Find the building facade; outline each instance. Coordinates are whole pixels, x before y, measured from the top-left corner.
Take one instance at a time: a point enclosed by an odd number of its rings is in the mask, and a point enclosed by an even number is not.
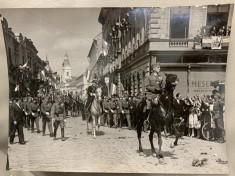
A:
[[[100,33],[94,38],[89,52],[87,57],[89,62],[89,66],[88,70],[87,70],[89,74],[88,81],[89,82],[90,82],[94,79],[98,79],[98,78],[100,75],[101,74],[99,69],[101,68],[99,64],[100,64],[100,58],[102,54],[102,50],[103,44],[102,33]]]
[[[45,73],[45,66],[47,65],[45,61],[41,60],[38,56],[38,52],[32,41],[20,33],[14,33],[8,25],[8,23],[6,19],[0,15],[1,26],[3,30],[3,35],[5,43],[7,57],[8,69],[9,81],[9,85],[10,97],[22,96],[26,96],[28,94],[32,96],[36,96],[39,89],[42,88],[49,87],[49,83],[52,83],[48,79],[44,80],[40,73]]]
[[[193,95],[198,94],[210,94],[213,89],[209,82],[220,80],[225,80],[225,75],[230,34],[229,34],[234,6],[232,5],[213,5],[209,6],[195,6],[164,8],[102,8],[98,19],[102,26],[102,30],[103,40],[108,43],[108,51],[107,55],[101,57],[103,74],[102,79],[109,76],[109,89],[113,89],[111,85],[116,85],[117,93],[121,96],[124,90],[128,91],[130,95],[134,95],[145,92],[145,77],[150,74],[151,67],[155,62],[160,62],[162,75],[165,78],[164,72],[177,74],[179,78],[179,83],[175,91],[176,93],[180,92],[184,94],[188,93]],[[222,28],[225,28],[226,32],[221,35]],[[216,36],[212,33],[215,26]],[[218,47],[215,43],[219,40]]]

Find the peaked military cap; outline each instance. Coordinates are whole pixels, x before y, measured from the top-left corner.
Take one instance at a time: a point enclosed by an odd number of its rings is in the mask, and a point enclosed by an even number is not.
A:
[[[158,63],[153,64],[152,68],[159,67],[160,67],[160,62],[156,62]]]
[[[92,83],[98,84],[98,81],[94,79],[93,81],[92,79]]]

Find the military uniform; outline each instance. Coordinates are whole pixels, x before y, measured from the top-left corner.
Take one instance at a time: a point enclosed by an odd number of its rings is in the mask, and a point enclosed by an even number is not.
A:
[[[155,75],[153,72],[152,74],[147,77],[146,77],[145,81],[146,91],[146,96],[148,100],[151,100],[157,97],[157,94],[161,94],[162,91],[165,85],[164,84],[163,79],[159,74]]]
[[[87,112],[90,111],[91,105],[93,101],[95,98],[95,96],[91,94],[96,93],[96,87],[95,87],[92,85],[88,87],[87,92],[88,97],[87,100],[86,104],[85,109]]]
[[[124,98],[124,99],[119,101],[120,105],[119,104],[120,110],[123,116],[122,117],[120,121],[120,127],[122,127],[122,123],[125,117],[127,119],[128,127],[130,130],[131,128],[130,113],[130,104],[128,100],[128,98]]]
[[[31,97],[26,98],[29,100],[25,103],[25,108],[24,106],[25,112],[24,110],[26,117],[27,129],[30,130],[31,128],[31,121],[30,123],[31,119],[31,114],[30,110],[31,106],[30,107],[31,101]]]
[[[110,125],[110,121],[109,110],[109,102],[106,98],[103,102],[103,125],[106,125],[104,124]]]
[[[21,107],[23,111],[26,112],[26,109],[27,99],[26,96],[23,100],[22,104],[21,102]],[[25,113],[24,112],[23,118],[23,123],[25,128],[27,128],[28,124],[27,123],[27,117]]]
[[[118,106],[118,102],[116,100],[112,99],[109,101],[109,104],[110,116],[113,122],[115,127],[119,126],[118,125],[117,119],[118,121],[117,116],[117,111],[119,107]],[[112,126],[111,119],[110,121],[110,128]]]
[[[52,130],[52,124],[51,115],[51,111],[52,103],[44,101],[41,105],[41,109],[42,121],[43,135],[45,135],[46,126],[46,122],[48,124],[48,128],[50,133],[51,138],[52,137],[54,136]]]
[[[221,111],[220,113],[221,108],[221,104],[223,104],[223,102],[219,100],[217,100],[214,102],[213,111],[213,118],[215,122],[216,129],[218,136],[218,142],[223,142],[225,137],[225,132],[224,128],[223,117],[221,115]]]
[[[39,124],[39,117],[40,107],[37,101],[37,98],[34,98],[34,100],[31,104],[30,102],[30,109],[29,111],[31,115],[31,132],[34,132],[34,122],[36,123],[37,133],[40,133]]]
[[[58,100],[56,100],[56,102],[52,105],[51,112],[51,116],[54,120],[55,118],[54,125],[54,140],[56,139],[56,135],[58,127],[60,124],[61,132],[61,138],[63,142],[65,140],[64,135],[65,131],[64,133],[65,121],[65,108],[64,103],[63,103]]]

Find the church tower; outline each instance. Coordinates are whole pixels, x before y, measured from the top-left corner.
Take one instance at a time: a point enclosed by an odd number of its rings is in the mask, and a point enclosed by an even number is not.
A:
[[[66,80],[64,81],[71,79],[72,79],[71,72],[71,66],[68,58],[68,54],[66,53],[64,57],[64,60],[62,66],[63,76],[63,80]]]

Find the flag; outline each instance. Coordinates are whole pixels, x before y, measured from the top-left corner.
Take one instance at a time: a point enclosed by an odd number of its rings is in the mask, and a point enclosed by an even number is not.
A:
[[[28,62],[30,60],[27,60],[27,61],[23,66],[19,66],[21,70],[22,69],[28,67]]]
[[[115,84],[112,84],[111,95],[113,95],[117,93],[116,89],[117,89]]]
[[[14,91],[16,91],[14,92],[19,91],[19,85],[16,85],[16,86]]]
[[[41,72],[44,77],[45,77],[45,71],[43,69]]]
[[[109,44],[104,40],[103,39],[103,44],[102,48],[103,52],[102,50],[104,56],[106,56],[108,53],[108,46]]]
[[[86,80],[88,81],[90,76],[90,69],[89,71],[88,69],[87,74]]]

